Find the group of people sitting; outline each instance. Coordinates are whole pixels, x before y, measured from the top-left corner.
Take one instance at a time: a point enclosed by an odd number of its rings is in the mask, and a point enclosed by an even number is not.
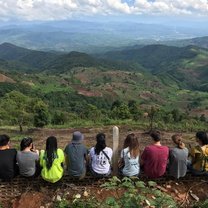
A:
[[[67,174],[80,180],[85,177],[87,170],[95,177],[107,177],[111,175],[111,162],[113,153],[112,149],[106,146],[106,136],[102,132],[96,135],[96,145],[89,150],[83,145],[84,135],[78,131],[74,131],[71,142],[65,147],[64,151],[57,147],[57,138],[53,136],[48,137],[46,141],[46,149],[39,151],[34,148],[32,138],[23,138],[20,145],[20,151],[10,148],[10,138],[6,135],[0,135],[0,180],[10,180],[14,177],[19,174],[24,177],[36,177],[40,175],[45,180],[49,182],[54,183],[60,180],[64,174],[64,170],[66,166]],[[208,175],[208,138],[206,132],[201,131],[196,133],[196,140],[198,145],[188,150],[183,142],[180,134],[176,134],[171,137],[175,147],[171,148],[160,144],[161,136],[158,131],[154,131],[150,133],[152,140],[152,144],[144,148],[143,152],[140,154],[140,147],[138,139],[134,133],[129,134],[125,139],[123,147],[120,154],[120,158],[118,162],[119,173],[125,176],[139,176],[141,169],[148,178],[157,178],[164,175],[166,172],[171,176],[177,178],[184,177],[188,170],[195,175],[199,175],[203,174]]]

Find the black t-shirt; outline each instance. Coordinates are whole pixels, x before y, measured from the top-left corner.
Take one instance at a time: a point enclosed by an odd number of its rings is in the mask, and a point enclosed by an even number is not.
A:
[[[17,151],[14,149],[7,149],[5,150],[0,150],[0,179],[7,180],[12,179],[17,173],[16,157]]]

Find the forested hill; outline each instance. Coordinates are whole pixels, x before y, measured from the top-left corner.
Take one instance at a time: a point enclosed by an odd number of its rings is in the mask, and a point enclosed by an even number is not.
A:
[[[42,122],[36,114],[40,112],[40,108],[44,108],[47,111],[40,115],[48,115],[43,124],[34,124],[41,126],[49,123],[54,124],[61,124],[82,119],[100,121],[107,123],[114,119],[137,119],[152,106],[156,106],[157,109],[161,109],[162,115],[158,115],[162,122],[167,120],[172,122],[176,112],[181,111],[176,120],[186,118],[184,112],[194,116],[197,110],[197,115],[204,113],[208,104],[208,72],[207,68],[208,64],[208,52],[203,49],[191,46],[182,48],[172,47],[160,45],[152,45],[139,48],[110,52],[103,55],[93,55],[77,52],[72,52],[64,54],[29,50],[6,43],[0,46],[0,95],[2,99],[0,101],[0,123],[4,125],[13,125],[21,122],[31,125],[36,122]]]
[[[15,70],[24,72],[25,71],[29,72],[36,71],[45,71],[55,73],[60,73],[64,72],[69,71],[75,67],[95,67],[110,70],[124,70],[128,71],[133,70],[140,70],[143,68],[139,64],[127,63],[121,60],[122,61],[107,60],[102,57],[98,58],[97,57],[93,57],[87,54],[74,51],[67,53],[55,53],[40,51],[38,51],[22,48],[9,43],[4,43],[0,45],[0,57],[5,63],[1,62],[0,69],[6,69],[5,64],[9,67],[6,68],[9,70]]]
[[[168,84],[168,82],[174,82],[181,87],[184,87],[190,89],[194,89],[207,90],[208,70],[208,50],[195,46],[177,47],[173,46],[157,45],[149,45],[147,46],[130,49],[123,50],[119,51],[112,51],[104,54],[103,57],[107,59],[118,60],[124,60],[135,63],[139,64],[147,70],[161,78]]]

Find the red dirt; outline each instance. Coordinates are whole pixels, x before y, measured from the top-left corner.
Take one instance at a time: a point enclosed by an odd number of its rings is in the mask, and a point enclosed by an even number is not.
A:
[[[14,83],[16,82],[12,79],[2,74],[0,74],[0,82],[6,82],[10,83]]]
[[[41,206],[41,205],[45,204],[46,198],[46,197],[45,193],[35,192],[27,192],[23,194],[13,202],[12,208],[40,208]]]

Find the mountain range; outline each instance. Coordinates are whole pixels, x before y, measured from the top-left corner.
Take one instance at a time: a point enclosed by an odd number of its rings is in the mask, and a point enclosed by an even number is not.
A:
[[[163,24],[154,24],[142,23],[131,21],[102,21],[100,22],[71,20],[71,21],[40,22],[35,24],[24,23],[20,24],[4,25],[0,26],[0,43],[9,42],[24,47],[36,50],[69,52],[74,51],[93,53],[104,52],[118,48],[136,45],[143,45],[155,43],[156,44],[166,43],[167,44],[185,46],[190,45],[190,42],[195,42],[196,45],[201,46],[200,40],[187,40],[196,37],[208,35],[208,29],[205,27],[201,28],[196,26],[179,26]]]
[[[208,92],[208,50],[200,47],[194,46],[179,47],[156,44],[156,45],[141,46],[112,51],[102,54],[95,54],[91,55],[84,53],[77,52],[63,53],[37,51],[16,46],[9,43],[4,43],[0,45],[0,78],[3,77],[0,81],[1,88],[0,93],[2,96],[9,91],[16,89],[29,96],[33,96],[33,94],[47,100],[51,106],[61,108],[67,106],[64,100],[70,99],[71,96],[86,97],[90,98],[90,103],[100,99],[99,105],[119,99],[127,101],[130,100],[136,100],[142,105],[158,105],[162,107],[170,109],[176,107],[180,108],[184,110],[189,106],[201,107],[203,109],[207,104]],[[55,98],[61,101],[54,106]]]

